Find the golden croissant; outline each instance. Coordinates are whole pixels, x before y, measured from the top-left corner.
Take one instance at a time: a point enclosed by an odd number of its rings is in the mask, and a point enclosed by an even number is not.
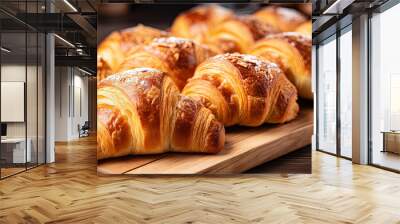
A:
[[[312,25],[311,21],[307,21],[303,23],[297,27],[294,31],[295,32],[301,33],[305,35],[310,37],[311,39],[312,31]]]
[[[251,55],[246,55],[237,53],[218,55],[208,59],[198,66],[193,77],[188,82],[181,94],[183,94],[199,100],[216,115],[217,119],[227,126],[238,124],[248,126],[257,126],[266,122],[271,123],[283,123],[294,119],[297,115],[299,108],[297,102],[297,93],[296,89],[285,76],[283,72],[276,64],[265,61]]]
[[[209,29],[227,19],[233,17],[234,13],[230,10],[216,5],[209,5],[205,6],[203,5],[191,9],[182,13],[175,19],[171,28],[171,33],[175,36],[193,39],[199,42],[203,42],[206,36]]]
[[[220,49],[223,53],[231,53],[236,52],[243,53],[247,52],[250,46],[254,44],[255,41],[263,37],[268,34],[275,33],[278,31],[268,24],[264,23],[260,21],[256,18],[251,16],[239,16],[226,20],[213,28],[209,30],[205,43]]]
[[[168,74],[179,88],[182,89],[186,82],[193,74],[197,65],[217,53],[212,50],[203,44],[198,44],[191,40],[183,38],[170,37],[168,38],[162,38],[154,39],[149,45],[136,47],[131,50],[117,71],[122,71],[142,67],[146,67],[158,69]]]
[[[199,102],[190,98],[179,94],[178,88],[166,74],[158,70],[149,68],[138,68],[109,76],[98,84],[97,96],[98,100],[98,127],[97,140],[98,146],[97,151],[98,159],[122,156],[132,154],[153,154],[171,151],[178,152],[192,152],[217,153],[223,148],[225,135],[224,126],[217,121],[212,113]]]
[[[288,78],[296,87],[300,97],[308,99],[313,99],[313,95],[311,87],[311,48],[312,43],[310,38],[299,33],[281,33],[279,34],[270,35],[263,39],[258,41],[250,52],[250,54],[255,55],[273,62],[279,65],[284,71]]]
[[[307,20],[305,16],[297,10],[278,6],[268,6],[259,10],[253,14],[256,17],[260,20],[271,25],[282,32],[294,31],[299,25],[303,23]]]
[[[134,27],[125,29],[120,31],[113,32],[102,41],[99,45],[97,51],[97,63],[98,79],[99,81],[111,74],[115,73],[118,69],[119,65],[123,62],[127,52],[133,47],[139,44],[146,44],[153,40],[154,38],[159,37],[166,37],[170,35],[168,33],[157,29],[141,25],[139,25]]]

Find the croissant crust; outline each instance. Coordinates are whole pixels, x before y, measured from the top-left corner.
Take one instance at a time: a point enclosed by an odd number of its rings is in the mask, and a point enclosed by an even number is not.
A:
[[[276,33],[277,31],[275,28],[268,24],[263,22],[252,16],[238,16],[230,19],[226,20],[213,28],[209,30],[208,37],[207,35],[206,43],[219,49],[223,52],[228,53],[238,52],[242,53],[246,53],[251,45],[253,45],[255,41],[269,34]]]
[[[213,50],[204,45],[196,43],[191,40],[183,38],[170,37],[168,38],[159,38],[155,39],[148,45],[134,48],[130,51],[118,70],[121,71],[142,67],[146,67],[158,69],[167,73],[173,80],[180,90],[182,89],[188,79],[192,76],[197,65],[206,59],[216,54]]]
[[[303,23],[307,20],[305,16],[299,12],[297,10],[283,7],[275,6],[267,6],[257,11],[254,15],[255,16],[262,21],[270,24],[282,32],[285,32],[294,31],[299,25]]]
[[[103,79],[109,75],[117,72],[120,65],[123,61],[127,53],[135,46],[143,44],[147,44],[157,37],[166,37],[170,35],[168,33],[154,28],[141,25],[137,25],[137,26],[113,32],[108,36],[99,44],[97,52],[97,63],[98,79],[99,81]]]
[[[209,5],[207,6],[201,6],[195,7],[187,11],[182,13],[175,19],[171,28],[172,34],[179,37],[190,38],[203,43],[209,29],[227,19],[231,18],[234,14],[232,11],[217,5]]]
[[[198,66],[194,75],[182,91],[183,94],[198,99],[216,115],[216,118],[228,126],[238,124],[249,126],[257,126],[265,122],[274,123],[282,123],[294,119],[298,113],[297,96],[297,92],[295,88],[286,78],[282,70],[274,64],[266,61],[261,60],[254,56],[234,53],[215,56],[207,60]]]
[[[258,41],[253,47],[250,53],[271,61],[277,64],[282,68],[289,79],[297,88],[300,96],[307,99],[312,99],[313,95],[311,89],[311,40],[310,38],[299,33],[292,33],[283,33],[270,35]]]
[[[223,125],[215,119],[214,115],[198,101],[185,96],[180,95],[178,89],[168,75],[158,70],[147,68],[138,68],[110,76],[98,83],[98,159],[134,154],[149,154],[166,152],[170,151],[216,153],[223,149],[225,132]]]

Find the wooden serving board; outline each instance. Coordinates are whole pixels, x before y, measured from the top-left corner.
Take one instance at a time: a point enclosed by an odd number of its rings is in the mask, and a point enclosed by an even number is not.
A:
[[[237,174],[296,150],[307,145],[311,144],[311,138],[313,130],[313,112],[312,108],[302,108],[298,117],[294,120],[286,124],[276,125],[266,124],[262,126],[254,128],[246,127],[232,127],[226,129],[226,141],[224,150],[217,154],[212,155],[206,154],[178,153],[168,153],[157,155],[137,155],[99,161],[97,169],[99,174]]]

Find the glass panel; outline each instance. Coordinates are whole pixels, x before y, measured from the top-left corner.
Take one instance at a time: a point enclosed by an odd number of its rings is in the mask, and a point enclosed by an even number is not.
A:
[[[372,159],[372,163],[400,171],[400,105],[399,101],[400,89],[400,69],[398,57],[398,53],[400,49],[398,42],[400,38],[400,33],[392,27],[397,27],[397,24],[400,19],[400,5],[397,5],[392,8],[380,14],[374,15],[371,20],[372,32],[372,52],[371,57],[372,61],[371,88],[371,115]]]
[[[38,37],[36,32],[27,33],[28,43],[27,49],[28,47],[27,78],[27,97],[26,101],[27,105],[27,143],[28,145],[27,150],[31,152],[30,155],[27,166],[32,167],[37,165],[37,160],[38,156],[37,151],[37,129],[38,125],[37,112],[38,107],[37,106],[38,102],[37,101],[38,96],[37,93],[37,79],[38,79],[37,75],[38,71],[37,64],[38,60],[37,51],[37,45]]]
[[[336,153],[336,37],[332,37],[331,40],[319,46],[318,51],[318,106],[318,149],[332,153]]]
[[[341,155],[351,158],[352,156],[352,32],[350,26],[350,30],[345,33],[341,35],[340,40],[340,96],[340,116],[341,126],[340,139],[341,145],[340,147],[341,151]]]
[[[25,108],[26,74],[26,33],[1,33],[1,42],[2,48],[7,50],[1,50],[1,61],[1,121],[3,130],[1,144],[2,169],[1,172],[3,177],[25,170],[26,160],[30,161],[31,150],[26,151],[26,131]]]
[[[45,35],[39,32],[38,39],[39,37],[38,44],[38,75],[37,79],[38,83],[38,136],[38,164],[42,164],[45,163],[45,61],[46,57],[45,50]]]
[[[29,168],[37,166],[38,161],[38,140],[37,136],[38,128],[38,34],[36,30],[32,30],[28,29],[27,32],[27,80],[26,84],[27,88],[26,99],[27,108],[26,106],[27,114],[27,150],[31,152],[30,155],[30,159],[28,160],[27,167]],[[36,1],[32,2],[27,2],[27,13],[38,13],[38,6]],[[39,17],[34,16],[32,19],[34,20]],[[38,21],[33,21],[31,22],[35,23]]]

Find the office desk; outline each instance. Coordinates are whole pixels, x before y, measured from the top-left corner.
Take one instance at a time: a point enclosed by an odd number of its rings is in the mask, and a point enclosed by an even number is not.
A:
[[[1,159],[6,161],[4,162],[7,163],[12,163],[16,164],[19,163],[31,162],[31,148],[32,142],[30,138],[24,139],[26,138],[4,138],[6,139],[1,139]],[[26,153],[25,150],[25,146],[26,142],[28,143],[26,149]]]
[[[390,152],[400,154],[400,131],[384,131],[382,132],[383,136],[383,152]]]

